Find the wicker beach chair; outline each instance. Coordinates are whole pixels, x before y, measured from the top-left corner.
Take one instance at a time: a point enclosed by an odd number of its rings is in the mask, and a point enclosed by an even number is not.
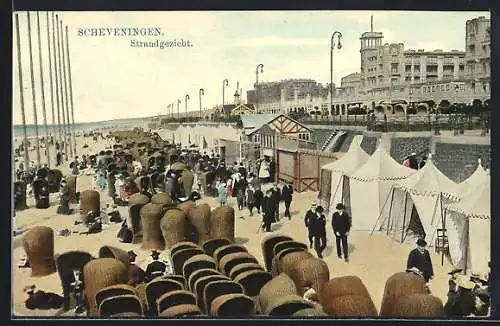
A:
[[[77,185],[77,176],[69,175],[68,175],[63,178],[66,180],[66,181],[69,188],[69,197],[70,203],[76,204],[78,202],[77,197],[77,191],[76,193]]]
[[[260,270],[251,270],[241,273],[233,280],[241,285],[242,285],[245,294],[250,297],[254,297],[259,295],[260,291],[265,284],[269,282],[272,278],[271,274],[267,272]]]
[[[320,292],[322,285],[328,281],[330,277],[328,265],[321,259],[314,257],[302,260],[301,260],[292,265],[289,271],[289,275],[293,280],[297,286],[298,294],[302,296],[305,292],[305,287],[311,287],[318,293]]]
[[[157,300],[164,294],[179,290],[184,290],[184,289],[181,283],[176,281],[164,279],[165,278],[157,278],[150,282],[146,286],[146,293],[148,310],[149,314],[154,316],[157,315]]]
[[[243,246],[235,244],[228,244],[230,245],[226,245],[222,246],[215,250],[213,255],[217,262],[219,263],[224,256],[234,253],[241,252],[248,252],[248,250]]]
[[[161,317],[172,317],[170,318],[177,317],[182,317],[199,316],[202,314],[199,307],[193,304],[186,304],[182,305],[177,305],[169,308],[163,311],[158,315]]]
[[[142,229],[140,212],[143,206],[150,202],[147,196],[140,194],[135,194],[130,197],[129,202],[129,216],[127,222],[128,227],[132,229],[133,237],[132,243],[138,244],[142,242]]]
[[[128,252],[125,251],[121,249],[111,246],[104,246],[99,249],[98,256],[100,258],[113,258],[118,260],[122,262],[125,266],[129,266],[130,264],[130,258]]]
[[[276,299],[270,303],[265,312],[266,315],[275,316],[291,316],[298,311],[308,308],[313,308],[313,305],[309,302],[305,300],[301,297],[297,295],[286,295],[288,296],[283,296]]]
[[[167,309],[175,306],[188,304],[192,305],[196,305],[196,298],[193,293],[183,290],[178,290],[167,293],[163,295],[157,299],[157,309],[160,314]]]
[[[120,318],[125,319],[123,318],[129,317],[134,318],[142,316],[141,314],[133,312],[121,312],[123,313],[118,313],[107,316],[109,317],[116,318]]]
[[[234,233],[235,227],[235,212],[233,207],[227,206],[221,206],[223,207],[218,207],[213,210],[210,215],[210,223],[211,229],[210,233],[213,238],[225,238],[233,242],[235,237]]]
[[[175,205],[174,204],[169,194],[167,193],[161,192],[157,192],[159,193],[154,194],[151,199],[151,203],[158,204],[169,207],[173,205]]]
[[[293,280],[286,274],[283,273],[272,279],[263,286],[260,291],[258,300],[261,311],[267,311],[273,301],[274,303],[278,298],[290,295],[297,295],[297,289],[295,284]]]
[[[80,218],[82,222],[87,223],[89,222],[89,217],[88,213],[94,211],[100,212],[100,195],[98,191],[92,190],[86,190],[80,193]]]
[[[234,280],[236,277],[242,273],[249,271],[255,270],[264,271],[264,267],[257,263],[241,263],[232,268],[232,269],[229,275],[230,279]]]
[[[283,241],[288,241],[293,240],[293,239],[287,236],[281,235],[273,235],[266,238],[262,241],[262,250],[265,263],[265,266],[267,271],[271,271],[272,266],[272,262],[274,255],[274,248],[275,244],[276,244]]]
[[[183,268],[186,261],[192,257],[199,255],[204,255],[204,253],[202,249],[198,248],[186,248],[188,249],[184,249],[174,252],[176,253],[172,255],[172,262],[175,274],[184,276],[183,272]]]
[[[288,254],[283,257],[279,261],[276,261],[271,272],[272,276],[277,275],[280,273],[285,273],[289,275],[291,274],[290,269],[291,271],[292,266],[298,262],[305,259],[311,258],[313,257],[311,253],[307,251],[300,251],[294,252]]]
[[[203,296],[204,300],[204,307],[206,308],[206,312],[210,315],[210,310],[212,302],[214,299],[222,295],[238,293],[243,294],[244,291],[242,286],[238,283],[232,281],[224,280],[219,280],[221,281],[216,281],[208,283],[205,287]]]
[[[241,317],[252,316],[256,314],[256,310],[254,301],[249,297],[243,294],[233,293],[219,296],[213,300],[210,308],[211,316],[226,317]]]
[[[133,295],[138,296],[138,294],[137,289],[129,285],[123,284],[116,284],[118,285],[114,285],[106,287],[98,291],[95,295],[95,297],[96,305],[100,307],[101,303],[106,299],[111,297],[123,295]]]
[[[188,280],[194,271],[201,269],[212,269],[216,270],[216,265],[217,265],[214,259],[207,255],[203,254],[201,255],[197,255],[192,257],[185,262],[183,266],[183,274],[185,279]]]
[[[292,240],[286,240],[288,241],[283,241],[276,243],[273,249],[274,255],[275,256],[276,256],[283,250],[285,250],[291,248],[303,248],[301,249],[307,250],[308,249],[306,244]]]
[[[189,210],[196,207],[196,203],[195,203],[192,201],[188,201],[181,203],[176,206],[178,210],[179,209],[182,210],[186,215],[187,216],[189,212]]]
[[[172,257],[176,252],[184,249],[195,248],[201,249],[198,245],[192,242],[184,241],[185,242],[180,242],[176,244],[170,248],[170,256]]]
[[[30,263],[31,269],[31,276],[34,277],[46,276],[56,272],[56,267],[54,259],[54,232],[50,227],[42,226],[35,226],[25,233],[22,240],[25,253]]]
[[[165,250],[165,242],[160,226],[160,222],[163,216],[164,216],[165,210],[162,205],[149,203],[142,207],[140,212],[143,231],[143,235],[142,246],[143,249],[152,249]]]
[[[160,222],[160,226],[164,241],[167,248],[173,248],[176,244],[187,241],[188,239],[187,235],[188,231],[188,221],[185,213],[181,210],[177,208],[171,208],[166,211]]]
[[[221,238],[217,238],[215,239],[208,240],[204,242],[203,242],[201,246],[205,253],[210,256],[214,257],[214,254],[217,249],[223,246],[229,245],[232,243],[227,239]]]
[[[177,282],[181,283],[184,289],[187,289],[187,282],[185,278],[181,275],[166,275],[168,276],[163,276],[163,279],[176,281]]]
[[[326,313],[330,315],[342,317],[370,317],[377,316],[377,311],[375,306],[371,298],[361,295],[347,295],[338,297],[337,297],[323,304],[323,308]]]
[[[85,288],[85,294],[87,299],[89,316],[99,315],[99,310],[95,300],[96,293],[102,289],[112,285],[121,284],[126,284],[128,280],[128,269],[121,261],[111,258],[102,258],[98,259],[92,260],[84,266],[83,273]]]
[[[394,307],[392,311],[394,316],[401,317],[422,318],[420,317],[433,318],[445,317],[443,303],[439,298],[432,295],[426,294],[408,294],[410,295],[401,296],[397,299],[397,303]]]
[[[291,253],[298,252],[308,252],[308,250],[303,250],[305,249],[297,247],[293,247],[291,248],[285,249],[280,251],[277,255],[273,257],[271,271],[272,275],[278,275],[280,271],[280,267],[282,264],[282,258]]]
[[[319,293],[320,303],[324,306],[329,302],[337,298],[345,296],[362,296],[367,298],[371,298],[369,293],[367,289],[359,277],[355,276],[345,276],[341,277],[333,278],[327,282],[323,284]]]
[[[187,217],[190,223],[193,227],[197,235],[198,242],[203,243],[207,241],[212,239],[210,232],[211,231],[210,218],[211,211],[210,206],[206,203],[193,207],[188,210]]]
[[[195,292],[195,284],[197,280],[203,277],[213,275],[222,275],[220,272],[214,269],[208,268],[210,269],[199,269],[192,272],[189,278],[188,282],[189,286],[188,287],[190,291]]]
[[[81,251],[70,251],[59,255],[56,259],[56,265],[59,276],[63,290],[64,301],[63,308],[66,312],[70,307],[70,301],[72,290],[71,282],[74,282],[74,277],[73,270],[77,270],[81,271],[83,276],[83,270],[85,265],[93,259],[89,253]]]
[[[129,313],[129,312],[138,314],[143,316],[143,309],[142,304],[140,300],[137,296],[133,295],[119,295],[117,296],[109,297],[103,300],[99,307],[99,311],[101,316],[109,316],[118,314],[123,313]]]
[[[206,311],[204,301],[204,294],[205,288],[209,283],[219,281],[229,281],[229,278],[223,275],[210,275],[199,278],[194,284],[194,293],[196,294],[197,302],[197,303],[203,313],[204,312]]]
[[[393,316],[394,314],[393,310],[398,304],[398,298],[403,295],[418,294],[427,294],[427,290],[425,284],[425,280],[421,277],[412,273],[400,272],[393,275],[387,279],[382,300],[380,314],[382,316]]]
[[[232,269],[234,267],[242,263],[258,263],[257,259],[252,255],[250,253],[244,252],[237,252],[235,253],[229,254],[224,256],[220,261],[219,266],[219,270],[225,274],[227,276],[229,276]]]

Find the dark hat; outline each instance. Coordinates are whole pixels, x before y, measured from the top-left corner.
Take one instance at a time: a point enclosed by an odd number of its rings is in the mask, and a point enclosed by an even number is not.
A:
[[[322,206],[318,206],[316,209],[317,212],[321,214],[324,210]]]
[[[420,246],[427,246],[427,242],[423,239],[418,239],[417,241],[417,245]]]
[[[453,275],[459,273],[463,271],[463,269],[454,269],[447,274],[449,275]]]
[[[133,250],[129,250],[131,251],[128,251],[129,256],[136,257],[137,257],[137,255]]]
[[[336,209],[341,210],[339,209],[344,209],[345,207],[342,203],[338,203],[336,206]]]
[[[156,250],[152,250],[151,255],[151,256],[155,257],[153,256],[158,256],[161,254]]]

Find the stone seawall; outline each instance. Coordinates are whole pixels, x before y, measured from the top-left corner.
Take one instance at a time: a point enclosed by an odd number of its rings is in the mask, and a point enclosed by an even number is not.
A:
[[[444,174],[455,182],[461,182],[468,178],[473,173],[477,167],[477,162],[478,158],[481,158],[481,163],[483,167],[490,168],[491,160],[491,147],[488,145],[464,144],[443,143],[436,143],[435,148],[435,153],[433,156],[433,160],[437,168]]]
[[[387,133],[383,134],[371,132],[364,132],[361,144],[362,149],[371,155],[376,149],[379,143],[383,143],[392,157],[399,163],[402,163],[405,158],[413,152],[417,153],[417,157],[420,162],[422,156],[432,153],[433,160],[440,171],[449,178],[458,183],[463,181],[471,175],[477,167],[477,161],[480,157],[484,168],[490,168],[491,160],[491,149],[489,137],[481,137],[474,134],[468,135],[454,136],[450,133],[443,133],[443,135],[436,136],[429,132],[399,133]],[[352,143],[352,139],[358,132],[351,130],[347,130],[348,134],[344,143],[338,151],[343,152],[347,151]]]

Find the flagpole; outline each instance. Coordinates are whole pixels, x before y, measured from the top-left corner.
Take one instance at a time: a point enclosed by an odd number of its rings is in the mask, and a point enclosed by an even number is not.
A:
[[[68,66],[68,73],[69,91],[71,110],[72,123],[73,131],[73,146],[75,155],[76,157],[77,152],[76,147],[77,149],[76,140],[75,120],[74,117],[74,107],[73,94],[72,85],[71,68],[69,50],[69,36],[68,27],[66,24],[65,28],[66,32],[66,54]]]
[[[32,43],[31,32],[30,13],[27,11],[28,25],[29,50],[30,65],[31,85],[31,89],[33,105],[34,122],[35,128],[36,144],[36,148],[37,166],[39,167],[41,166],[40,157],[40,148],[38,128],[36,99],[35,90],[35,82],[33,62]]]
[[[66,62],[66,58],[64,52],[64,35],[62,23],[62,20],[59,20],[60,32],[61,47],[62,57],[63,81],[64,85],[64,94],[66,114],[67,130],[67,134],[69,146],[70,155],[74,158],[76,154],[74,153],[72,140],[71,137],[71,125],[68,96],[67,66]]]
[[[49,14],[50,13],[46,12],[47,35],[48,56],[49,64],[49,79],[50,87],[51,103],[52,119],[53,135],[53,139],[56,139],[57,130],[56,129],[56,119],[55,115],[54,96],[53,86],[52,67],[51,47],[50,44],[50,32],[49,25],[50,27],[49,18]]]
[[[64,102],[63,85],[62,69],[63,69],[62,65],[63,65],[61,57],[61,43],[59,27],[59,19],[56,13],[56,22],[55,20],[56,25],[57,41],[58,63],[59,82],[60,94],[61,107],[62,119],[64,151],[65,155],[65,160],[68,161],[68,156],[67,135],[67,130],[65,112]]]
[[[40,74],[41,88],[42,104],[43,118],[45,130],[45,148],[47,160],[47,164],[50,169],[51,166],[50,159],[49,136],[47,121],[45,101],[44,83],[43,68],[42,56],[41,41],[40,22],[39,13],[37,10],[37,22],[38,42],[39,56]]]
[[[56,42],[55,23],[55,16],[52,11],[52,34],[53,52],[54,66],[55,96],[55,102],[57,110],[58,136],[58,141],[60,146],[62,146],[62,137],[61,114],[60,106],[59,85],[58,67],[57,56]],[[59,147],[59,150],[62,151],[62,147]]]
[[[24,148],[24,161],[25,169],[28,169],[29,165],[28,141],[26,124],[25,109],[23,91],[22,65],[21,64],[20,34],[19,31],[19,20],[17,12],[15,15],[16,33],[17,50],[18,70],[19,83],[20,93],[20,100],[22,120],[23,129],[23,133],[24,139],[23,138]]]

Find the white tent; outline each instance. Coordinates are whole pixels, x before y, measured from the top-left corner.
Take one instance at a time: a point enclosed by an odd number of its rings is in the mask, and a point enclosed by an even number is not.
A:
[[[437,169],[432,160],[432,156],[430,154],[429,158],[424,167],[407,179],[402,182],[395,185],[390,194],[388,214],[382,215],[375,225],[373,230],[384,230],[399,241],[404,242],[408,235],[412,234],[418,237],[424,236],[429,246],[433,246],[437,234],[437,230],[444,228],[445,224],[444,215],[444,206],[460,199],[460,187]],[[450,252],[459,248],[450,246]],[[447,236],[456,231],[452,230],[448,230]]]
[[[490,241],[491,217],[490,203],[491,194],[490,179],[487,175],[481,184],[473,188],[469,195],[459,202],[446,207],[446,220],[449,229],[455,228],[457,237],[450,238],[450,246],[456,246],[461,249],[452,253],[451,260],[452,264],[467,271],[471,270],[485,272],[489,271],[487,263],[491,260]]]
[[[459,184],[459,185],[461,189],[462,195],[464,198],[469,196],[474,190],[475,187],[484,183],[485,179],[485,178],[489,178],[487,171],[482,167],[481,163],[481,159],[479,157],[478,161],[478,165],[474,173],[465,180]]]
[[[358,135],[354,137],[347,153],[338,160],[324,165],[321,169],[326,173],[330,173],[330,193],[320,198],[321,204],[325,206],[330,212],[338,202],[343,202],[343,176],[357,169],[368,160],[369,156],[361,147],[362,135]]]
[[[407,178],[412,175],[415,171],[400,164],[391,157],[382,146],[379,146],[369,159],[358,169],[353,172],[348,174],[349,180],[350,204],[352,220],[352,229],[356,230],[371,231],[385,206],[388,195],[393,185],[398,181]]]

